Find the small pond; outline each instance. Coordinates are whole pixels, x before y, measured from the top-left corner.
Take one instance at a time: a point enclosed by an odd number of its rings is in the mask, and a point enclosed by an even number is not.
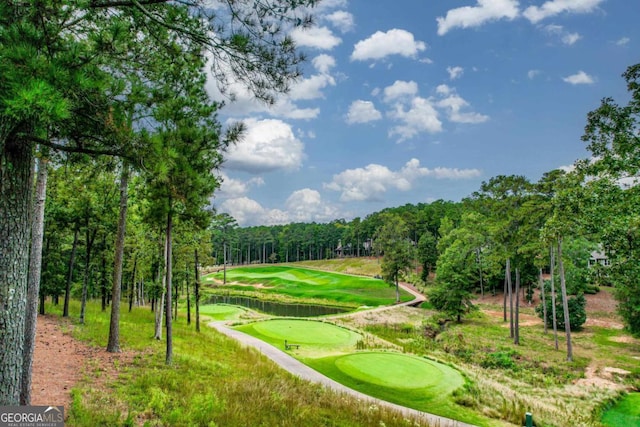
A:
[[[206,304],[217,304],[219,303],[242,306],[271,315],[287,317],[312,317],[335,314],[344,313],[351,310],[348,309],[330,306],[303,304],[294,304],[260,300],[260,299],[241,296],[214,295],[207,300]]]

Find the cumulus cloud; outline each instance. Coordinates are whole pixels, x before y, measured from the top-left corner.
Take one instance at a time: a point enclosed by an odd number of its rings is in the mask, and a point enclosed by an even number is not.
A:
[[[323,74],[327,74],[335,67],[336,63],[335,58],[326,54],[322,54],[317,56],[312,59],[312,63],[315,69],[319,72]]]
[[[340,38],[334,35],[330,29],[326,27],[322,27],[300,28],[300,27],[293,30],[290,35],[297,45],[301,47],[308,47],[323,50],[331,50],[342,42]]]
[[[404,105],[399,103],[394,106],[396,107],[387,114],[391,118],[401,123],[391,128],[388,135],[392,137],[398,136],[398,143],[412,138],[421,132],[437,133],[442,131],[442,123],[439,118],[437,110],[435,109],[430,100],[420,97],[414,97],[408,105]]]
[[[447,67],[447,71],[449,75],[450,80],[455,80],[459,78],[463,75],[464,71],[463,67],[457,66],[453,66],[455,67]]]
[[[544,2],[540,7],[536,6],[530,6],[524,10],[523,14],[530,22],[535,23],[547,18],[555,16],[562,13],[587,13],[592,11],[605,0],[552,0]]]
[[[389,102],[393,100],[407,96],[415,96],[418,92],[418,86],[416,82],[412,81],[403,81],[397,80],[390,86],[384,88],[383,93],[384,98],[385,102]]]
[[[238,197],[244,195],[253,187],[258,187],[264,185],[264,181],[262,177],[255,177],[245,181],[232,178],[223,172],[219,176],[221,183],[220,189],[215,195],[224,198]]]
[[[379,120],[382,118],[382,114],[375,108],[374,104],[371,101],[357,100],[350,105],[349,110],[346,116],[346,122],[350,124],[363,123]]]
[[[327,74],[317,74],[301,80],[292,86],[289,95],[290,99],[295,101],[298,100],[309,100],[323,98],[322,88],[323,89],[328,86],[335,86],[335,79],[331,76]]]
[[[243,196],[224,200],[220,205],[218,210],[229,214],[234,217],[240,226],[267,225],[276,225],[294,222],[327,222],[340,217],[340,212],[336,207],[322,199],[318,191],[306,188],[293,192],[287,199],[284,205],[284,209],[271,209],[263,206],[255,200]]]
[[[278,169],[291,170],[300,169],[304,155],[304,144],[296,138],[290,125],[280,120],[269,119],[265,120],[247,119],[245,123],[247,130],[242,140],[230,147],[227,153],[225,165],[228,169],[245,171],[253,174],[273,171]]]
[[[582,36],[578,33],[568,33],[562,36],[562,41],[563,43],[568,45],[572,45],[582,38]]]
[[[466,179],[480,176],[481,172],[476,169],[455,169],[438,167],[434,169],[421,167],[418,159],[412,158],[399,171],[393,171],[384,165],[370,164],[363,168],[349,169],[333,176],[332,182],[323,184],[326,189],[341,192],[340,200],[344,202],[357,201],[382,201],[385,193],[392,190],[409,191],[412,187],[414,181],[420,178],[429,177],[440,179]]]
[[[563,82],[564,81],[573,85],[584,84],[591,84],[595,83],[595,78],[581,70],[577,72],[578,73],[563,78]]]
[[[355,25],[353,16],[351,13],[344,11],[336,11],[323,17],[333,25],[333,26],[337,28],[343,33],[345,33],[353,30]]]
[[[504,19],[512,20],[519,16],[518,0],[478,0],[477,6],[468,6],[452,9],[448,11],[445,17],[440,17],[436,18],[438,25],[438,35],[444,35],[450,30],[456,28],[468,28],[480,26],[488,22]]]
[[[356,60],[360,61],[381,59],[391,55],[399,55],[411,58],[415,58],[419,52],[423,51],[428,47],[424,42],[415,40],[413,34],[405,30],[399,29],[392,29],[386,32],[378,31],[366,39],[362,40],[355,44],[354,49],[350,57],[352,61]]]
[[[338,209],[322,200],[320,193],[318,191],[307,188],[295,191],[287,198],[285,203],[286,211],[289,218],[289,222],[326,222],[337,218],[339,215]]]

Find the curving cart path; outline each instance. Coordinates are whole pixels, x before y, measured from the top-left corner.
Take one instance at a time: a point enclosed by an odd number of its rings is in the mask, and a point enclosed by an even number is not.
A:
[[[252,336],[225,326],[224,322],[209,322],[209,326],[249,347],[253,347],[287,371],[303,379],[320,384],[335,391],[351,395],[363,401],[367,401],[377,405],[391,408],[407,416],[426,421],[431,425],[441,427],[472,427],[472,425],[458,421],[409,408],[369,396],[347,387],[323,375],[307,366],[283,351]],[[379,307],[371,310],[379,311],[401,306],[415,305],[426,300],[424,296],[407,285],[401,284],[404,289],[414,295],[415,299],[408,302],[389,306]],[[338,315],[330,317],[341,317],[346,315]]]

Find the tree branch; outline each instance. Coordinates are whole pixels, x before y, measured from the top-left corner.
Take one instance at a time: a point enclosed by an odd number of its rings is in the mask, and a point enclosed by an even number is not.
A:
[[[82,147],[58,144],[48,140],[34,136],[28,136],[28,138],[34,142],[51,148],[57,150],[73,153],[80,153],[92,155],[105,155],[118,157],[125,158],[132,161],[131,157],[119,151],[115,150],[108,150],[94,149]]]

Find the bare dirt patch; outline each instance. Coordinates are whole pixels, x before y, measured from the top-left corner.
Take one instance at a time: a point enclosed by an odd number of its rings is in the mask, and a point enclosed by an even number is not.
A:
[[[136,353],[129,351],[118,353],[107,353],[104,348],[92,347],[73,338],[69,332],[73,327],[70,321],[54,316],[46,315],[38,317],[37,325],[32,378],[32,405],[38,405],[65,406],[65,414],[69,414],[71,399],[71,390],[85,375],[89,375],[93,378],[99,378],[98,385],[117,375],[122,367],[131,363]]]

